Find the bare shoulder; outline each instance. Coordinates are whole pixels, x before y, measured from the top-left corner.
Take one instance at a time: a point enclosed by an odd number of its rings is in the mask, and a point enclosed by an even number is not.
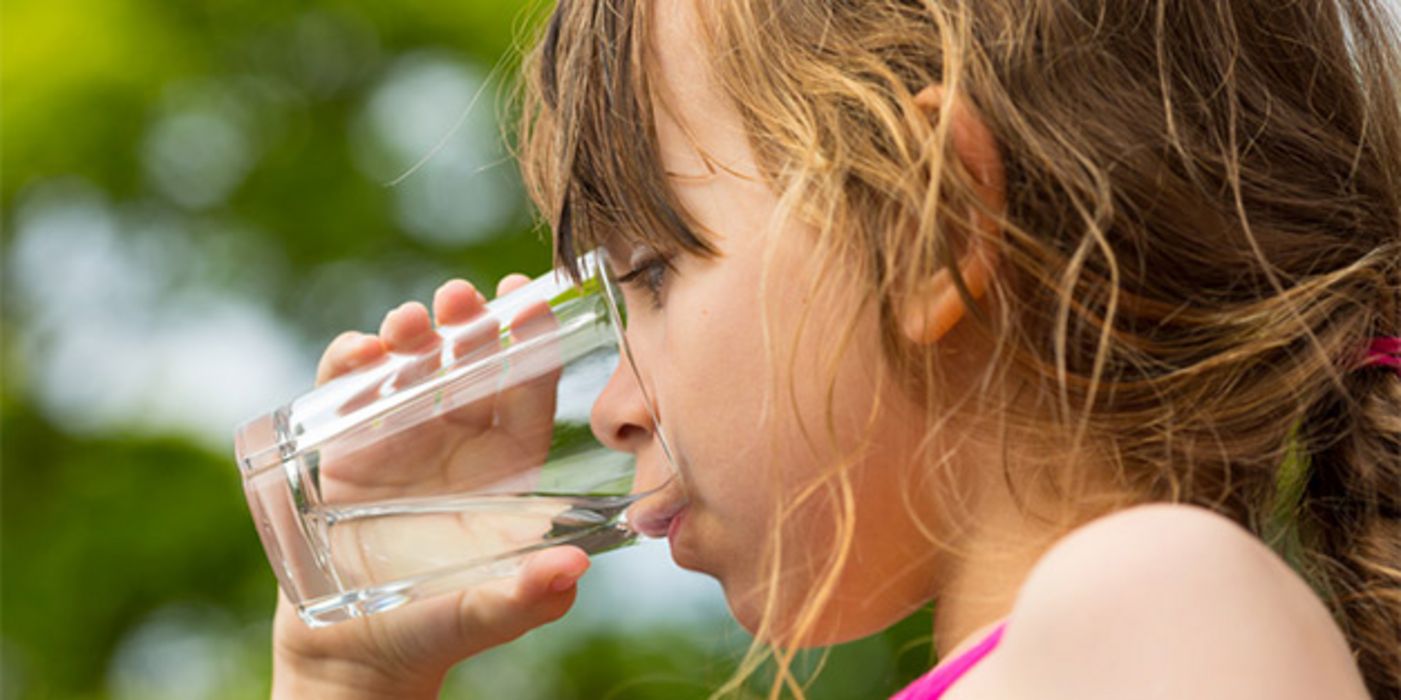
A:
[[[998,653],[998,665],[1009,696],[1048,698],[1301,698],[1364,698],[1368,697],[1346,643],[1323,604],[1299,576],[1252,534],[1227,519],[1199,507],[1153,504],[1125,510],[1094,521],[1065,536],[1042,557],[1022,587]]]

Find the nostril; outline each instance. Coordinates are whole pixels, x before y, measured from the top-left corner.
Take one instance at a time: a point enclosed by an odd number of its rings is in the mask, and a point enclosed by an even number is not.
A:
[[[640,426],[630,423],[623,423],[617,428],[615,436],[618,444],[629,450],[634,446],[639,446],[648,439],[648,434],[646,429]]]

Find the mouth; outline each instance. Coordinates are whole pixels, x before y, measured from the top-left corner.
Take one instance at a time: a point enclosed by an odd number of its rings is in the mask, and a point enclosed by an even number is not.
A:
[[[674,524],[690,503],[689,492],[684,479],[687,461],[681,451],[672,451],[663,446],[663,450],[668,454],[668,458],[677,460],[674,471],[655,490],[632,505],[628,512],[628,520],[632,528],[641,535],[654,539],[667,538]]]
[[[675,514],[668,522],[666,537],[671,544],[675,546],[676,539],[683,519],[687,511],[683,506],[683,509]]]
[[[686,498],[682,497],[669,499],[655,503],[648,503],[646,499],[633,506],[639,510],[631,515],[629,519],[634,529],[641,534],[650,538],[659,539],[667,537],[673,525],[683,513],[689,503]]]

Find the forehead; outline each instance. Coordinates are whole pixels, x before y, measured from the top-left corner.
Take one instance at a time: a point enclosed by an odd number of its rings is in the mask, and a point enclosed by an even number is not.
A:
[[[657,60],[655,64],[658,83],[666,88],[671,98],[692,101],[708,96],[712,93],[707,67],[703,36],[695,3],[689,0],[659,4],[651,19],[651,49]]]
[[[576,0],[559,4],[543,38],[531,93],[538,111],[526,113],[523,170],[543,212],[553,218],[557,265],[572,265],[580,255],[598,246],[629,248],[637,244],[710,256],[716,252],[698,232],[697,221],[677,197],[670,175],[691,176],[711,170],[701,152],[721,147],[727,118],[706,69],[705,46],[693,3],[676,0]]]
[[[673,184],[698,175],[714,175],[718,170],[737,169],[747,173],[748,149],[741,117],[720,89],[712,74],[708,49],[696,2],[689,0],[658,3],[653,19],[652,36],[656,88],[652,96],[662,164]]]

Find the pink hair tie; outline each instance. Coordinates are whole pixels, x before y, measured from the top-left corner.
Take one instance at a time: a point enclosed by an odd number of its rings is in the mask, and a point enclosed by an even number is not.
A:
[[[1401,337],[1377,337],[1372,340],[1363,363],[1363,367],[1381,366],[1396,369],[1401,375]]]

